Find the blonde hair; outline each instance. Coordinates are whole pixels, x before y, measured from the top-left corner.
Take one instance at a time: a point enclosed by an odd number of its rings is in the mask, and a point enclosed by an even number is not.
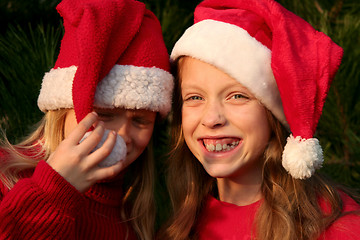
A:
[[[20,178],[21,171],[22,172],[29,169],[34,169],[39,161],[44,159],[46,160],[64,138],[63,131],[66,116],[68,109],[63,109],[56,111],[51,111],[47,112],[34,131],[22,141],[16,145],[12,145],[4,135],[1,142],[1,149],[8,153],[7,160],[0,165],[0,179],[8,189],[11,189]]]
[[[154,160],[152,146],[152,140],[148,146],[138,159],[130,165],[127,174],[129,176],[130,182],[126,184],[127,186],[125,190],[125,196],[123,200],[123,213],[122,211],[123,218],[128,220],[137,234],[139,239],[149,240],[154,238],[155,213],[154,192]]]
[[[341,215],[342,202],[336,187],[317,173],[308,180],[298,180],[291,177],[282,166],[281,162],[283,149],[288,133],[279,121],[267,109],[267,117],[272,130],[271,139],[264,153],[263,177],[261,189],[263,196],[263,201],[255,217],[252,235],[254,239],[281,239],[286,240],[299,239],[303,240],[316,239],[322,231]],[[171,239],[175,240],[192,239],[197,239],[196,232],[196,220],[199,216],[207,196],[210,194],[217,195],[215,179],[209,176],[195,157],[191,153],[184,140],[182,129],[181,115],[182,103],[180,77],[180,67],[178,69],[174,92],[172,124],[172,133],[173,149],[170,154],[168,165],[167,182],[173,208],[173,215],[158,233],[158,239]],[[330,214],[325,216],[319,205],[319,199],[323,199],[328,202],[331,210]]]
[[[38,124],[37,128],[31,134],[18,144],[13,145],[3,136],[1,149],[6,152],[6,160],[0,164],[0,179],[8,189],[11,189],[21,177],[21,173],[27,170],[34,169],[40,160],[47,160],[50,155],[56,148],[64,138],[64,126],[67,113],[70,109],[62,109],[54,111],[48,111],[43,118]],[[137,160],[129,166],[129,171],[136,171],[136,174],[132,174],[132,179],[126,186],[123,200],[122,217],[131,224],[136,233],[140,239],[153,239],[154,233],[155,206],[153,197],[154,173],[154,164],[152,148],[150,142],[147,148]]]

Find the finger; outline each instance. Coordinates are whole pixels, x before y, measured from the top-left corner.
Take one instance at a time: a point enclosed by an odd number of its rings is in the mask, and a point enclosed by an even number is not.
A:
[[[104,124],[102,121],[99,121],[95,128],[90,134],[90,135],[85,138],[79,145],[78,147],[79,151],[80,151],[87,155],[100,143],[103,137],[105,129]]]
[[[84,135],[91,127],[97,121],[98,117],[97,113],[96,112],[92,112],[88,114],[79,122],[79,123],[69,135],[67,138],[68,140],[77,145]]]
[[[110,131],[105,141],[102,146],[97,149],[87,157],[88,164],[96,165],[98,164],[111,154],[112,151],[115,145],[116,139],[116,134],[114,131]]]
[[[97,181],[114,178],[116,176],[124,169],[126,168],[125,162],[121,161],[111,166],[103,168],[99,168],[95,171],[93,173],[93,179]]]

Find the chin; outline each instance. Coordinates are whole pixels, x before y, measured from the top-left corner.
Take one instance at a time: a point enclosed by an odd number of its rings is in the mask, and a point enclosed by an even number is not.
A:
[[[214,166],[206,167],[203,164],[203,166],[205,170],[211,177],[216,178],[225,178],[231,176],[232,173],[233,172],[228,169],[222,169],[218,166]]]

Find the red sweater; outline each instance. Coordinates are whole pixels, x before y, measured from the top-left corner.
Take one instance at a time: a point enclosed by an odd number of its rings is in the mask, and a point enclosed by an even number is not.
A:
[[[123,240],[129,231],[129,240],[137,239],[132,230],[128,230],[128,225],[121,220],[120,213],[120,204],[122,196],[120,182],[107,183],[94,185],[89,191],[84,194],[79,192],[44,161],[40,161],[34,171],[27,174],[20,180],[15,185],[9,192],[0,181],[0,239],[35,239],[37,240],[46,239],[112,239]]]
[[[248,240],[253,239],[251,236],[255,214],[261,203],[261,201],[245,206],[240,206],[220,201],[210,196],[207,201],[206,205],[199,220],[197,230],[200,240]],[[360,215],[349,214],[340,218],[331,225],[321,236],[318,240],[349,240],[360,239]],[[352,199],[343,193],[342,198],[344,205],[343,212],[360,210],[360,206]],[[325,211],[325,206],[323,203],[322,205]]]

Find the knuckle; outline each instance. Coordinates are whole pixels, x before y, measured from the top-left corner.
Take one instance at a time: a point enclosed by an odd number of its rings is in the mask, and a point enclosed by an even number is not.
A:
[[[95,141],[100,142],[102,138],[102,136],[103,134],[99,132],[93,132],[93,134],[92,134]]]
[[[79,164],[81,162],[82,158],[80,154],[76,152],[71,152],[68,157],[69,161],[70,161],[74,164]]]
[[[67,138],[66,138],[61,142],[60,143],[58,147],[62,147],[67,146],[70,144],[70,140]]]
[[[100,141],[103,137],[104,133],[104,129],[101,127],[96,127],[98,128],[94,128],[96,129],[91,133],[92,137],[98,141]]]
[[[95,177],[93,175],[89,175],[86,177],[86,181],[89,183],[92,183],[96,181]]]
[[[111,177],[109,178],[114,177],[118,174],[117,173],[114,168],[110,168],[108,171],[108,177]]]
[[[78,125],[77,127],[82,130],[85,131],[89,128],[90,128],[89,123],[88,125],[85,121],[81,121]]]
[[[108,147],[103,147],[102,150],[102,154],[106,156],[110,155],[112,151],[112,149]]]

